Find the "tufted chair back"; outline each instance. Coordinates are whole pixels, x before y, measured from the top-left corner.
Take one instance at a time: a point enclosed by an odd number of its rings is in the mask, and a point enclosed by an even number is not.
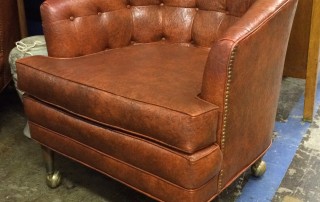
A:
[[[43,26],[48,46],[49,55],[55,57],[75,57],[93,53],[109,49],[123,47],[132,44],[158,42],[181,43],[186,45],[208,47],[231,25],[240,17],[242,16],[255,0],[94,0],[90,1],[84,0],[75,0],[78,2],[63,0],[48,0],[41,6]]]
[[[47,184],[55,188],[60,182],[59,172],[53,172],[53,151],[60,153],[123,183],[159,201],[176,202],[199,202],[210,201],[226,188],[252,165],[252,172],[258,176],[263,174],[266,167],[261,159],[271,145],[284,61],[291,27],[298,0],[47,0],[42,6],[43,25],[50,57],[35,56],[22,59],[17,62],[18,78],[18,87],[25,92],[24,103],[30,126],[31,136],[43,146],[47,168]]]

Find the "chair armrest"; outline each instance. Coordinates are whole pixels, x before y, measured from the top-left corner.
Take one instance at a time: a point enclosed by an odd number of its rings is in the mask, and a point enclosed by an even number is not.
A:
[[[243,17],[226,31],[218,41],[214,43],[209,54],[205,71],[204,73],[201,97],[206,100],[222,107],[224,104],[224,95],[227,90],[227,85],[228,77],[236,76],[234,70],[229,71],[236,68],[241,74],[245,73],[250,74],[251,71],[256,71],[257,65],[263,75],[263,68],[273,67],[273,69],[282,68],[286,51],[293,19],[297,2],[297,0],[264,0],[255,2]],[[239,52],[244,53],[240,56]],[[234,73],[231,75],[228,73]]]
[[[217,136],[217,142],[221,148],[223,153],[224,163],[222,167],[223,175],[220,180],[220,184],[224,185],[229,183],[230,180],[236,177],[236,170],[245,169],[253,162],[264,154],[271,143],[280,88],[283,68],[288,41],[297,2],[296,0],[260,0],[255,3],[241,19],[228,29],[221,39],[214,44],[209,55],[203,78],[202,91],[200,97],[207,101],[218,105],[221,111],[220,115]]]

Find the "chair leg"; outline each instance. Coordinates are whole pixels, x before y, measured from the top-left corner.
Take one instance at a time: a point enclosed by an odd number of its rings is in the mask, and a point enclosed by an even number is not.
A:
[[[42,150],[45,163],[47,175],[46,177],[46,181],[47,185],[51,188],[55,188],[59,186],[61,182],[61,176],[60,172],[55,170],[54,165],[54,152],[48,148],[44,146],[42,146]]]
[[[265,173],[266,169],[266,162],[261,159],[260,159],[254,163],[251,167],[251,171],[253,176],[258,177],[260,177]]]

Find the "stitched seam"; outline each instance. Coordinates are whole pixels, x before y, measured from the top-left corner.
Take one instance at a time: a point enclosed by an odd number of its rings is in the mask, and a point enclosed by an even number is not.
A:
[[[133,47],[129,45],[127,46],[116,48],[108,49],[100,51],[94,53],[90,53],[85,55],[70,57],[59,57],[45,56],[37,55],[32,57],[43,58],[49,58],[55,60],[72,60],[80,58],[90,57],[92,55],[102,55],[106,53],[104,52],[114,51],[112,50],[117,51],[123,49],[129,49]],[[157,41],[153,42],[141,43],[137,42],[133,45],[135,46],[140,45],[145,45],[154,46],[152,45],[161,46],[173,46],[178,45],[182,47],[187,47],[183,45],[185,44],[189,44],[186,42],[172,42],[164,44],[160,43],[162,42]],[[193,46],[188,46],[188,48],[199,49],[199,48],[208,52],[209,54],[210,49],[209,47]],[[22,64],[18,60],[17,63]],[[26,58],[24,58],[19,59],[22,60]],[[24,63],[23,65],[25,65]]]
[[[61,109],[68,112],[73,115],[75,115],[84,119],[86,119],[94,123],[97,123],[103,126],[110,127],[109,129],[115,131],[122,133],[125,132],[132,134],[133,134],[139,137],[140,136],[145,138],[159,143],[167,146],[174,149],[178,150],[178,151],[187,153],[189,153],[175,146],[174,146],[162,141],[163,140],[156,139],[150,136],[145,135],[140,133],[129,130],[113,125],[107,124],[95,119],[93,119],[87,116],[76,113],[65,108],[57,105],[53,103],[46,101],[40,99],[40,98],[33,96],[34,97],[43,102],[56,107],[56,108]]]
[[[142,134],[130,131],[126,131],[134,134],[136,133],[137,136],[125,133],[122,131],[115,130],[115,129],[107,124],[85,117],[82,116],[75,113],[73,113],[63,108],[62,108],[50,103],[42,101],[41,102],[31,97],[23,95],[24,99],[28,99],[38,103],[44,105],[49,108],[57,111],[67,116],[75,118],[80,121],[85,122],[86,118],[87,119],[92,123],[89,123],[95,126],[95,127],[99,127],[110,131],[115,133],[119,133],[125,136],[131,137],[131,138],[139,140],[157,147],[159,147],[173,154],[185,159],[189,162],[195,163],[203,158],[204,158],[215,152],[219,147],[218,145],[214,144],[215,148],[211,151],[198,158],[191,159],[187,157],[190,154],[185,154],[185,155],[158,144],[151,141],[149,141],[138,136],[146,137],[144,138],[150,139],[156,142],[159,142],[163,144],[176,149],[183,152],[182,150],[159,140],[148,136],[142,135]],[[49,105],[53,105],[57,108],[53,108]],[[196,153],[200,151],[195,152]]]

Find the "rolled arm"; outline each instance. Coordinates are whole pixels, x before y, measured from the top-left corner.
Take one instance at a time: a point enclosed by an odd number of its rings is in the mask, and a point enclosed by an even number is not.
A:
[[[262,0],[256,2],[249,10],[234,26],[230,27],[222,38],[214,44],[209,55],[204,74],[202,87],[201,98],[219,106],[221,111],[220,116],[220,123],[218,127],[217,140],[223,152],[224,163],[222,169],[224,174],[221,178],[222,187],[235,177],[237,169],[245,169],[253,162],[264,154],[271,143],[275,117],[281,82],[282,74],[287,46],[295,9],[297,4],[297,0]]]
[[[235,57],[236,49],[245,49],[248,54],[243,56],[246,60],[246,64],[241,65],[236,68],[245,68],[245,72],[250,72],[250,69],[254,70],[259,61],[267,57],[269,61],[277,61],[278,65],[273,68],[281,67],[284,61],[284,55],[285,55],[295,10],[297,2],[297,0],[262,0],[253,4],[246,14],[236,23],[227,30],[217,42],[213,44],[211,51],[208,57],[206,68],[204,73],[201,97],[206,100],[223,107],[224,100],[221,98],[226,91],[229,66],[233,65],[235,59],[238,60],[239,56]],[[272,55],[277,55],[282,57],[272,57]],[[268,61],[265,65],[266,66],[270,66]],[[260,50],[260,54],[256,53]],[[277,54],[273,54],[275,50]]]

